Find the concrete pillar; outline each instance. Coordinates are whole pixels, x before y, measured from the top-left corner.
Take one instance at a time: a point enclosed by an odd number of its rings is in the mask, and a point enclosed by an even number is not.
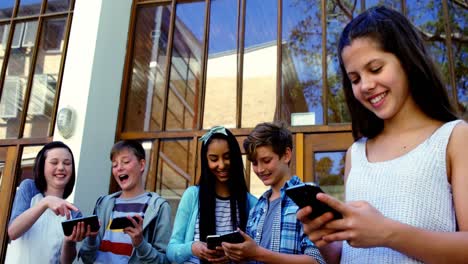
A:
[[[68,107],[74,110],[74,134],[68,139],[63,138],[55,126],[54,139],[63,141],[72,148],[75,158],[77,177],[74,193],[68,198],[79,207],[85,216],[90,214],[98,197],[108,192],[111,169],[111,163],[109,159],[110,148],[114,144],[120,98],[128,32],[131,12],[131,0],[78,0],[75,6],[66,60],[58,110]]]

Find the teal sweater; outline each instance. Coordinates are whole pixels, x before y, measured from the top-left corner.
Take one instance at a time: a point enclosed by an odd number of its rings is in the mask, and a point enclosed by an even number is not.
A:
[[[199,197],[198,199],[199,190],[199,186],[190,186],[184,193],[180,201],[175,219],[171,238],[167,248],[167,257],[171,262],[182,263],[185,261],[189,260],[192,255],[191,247],[194,240],[196,222],[199,212]],[[256,204],[257,200],[252,194],[248,194],[248,211]]]

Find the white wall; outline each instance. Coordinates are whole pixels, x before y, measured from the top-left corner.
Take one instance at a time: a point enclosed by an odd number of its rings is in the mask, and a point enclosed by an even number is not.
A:
[[[109,158],[109,152],[114,142],[115,136],[120,94],[125,56],[129,23],[131,12],[131,1],[123,0],[80,0],[75,3],[74,15],[70,35],[58,110],[67,107],[73,108],[75,115],[75,125],[74,133],[71,138],[65,139],[59,134],[56,126],[54,140],[62,140],[71,147],[75,157],[77,176],[74,193],[68,198],[77,205],[85,215],[90,214],[98,197],[108,193],[111,165]]]

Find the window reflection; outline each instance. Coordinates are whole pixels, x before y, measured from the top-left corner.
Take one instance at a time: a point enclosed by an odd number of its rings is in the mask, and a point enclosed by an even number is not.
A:
[[[156,175],[156,182],[155,191],[168,200],[171,205],[173,214],[177,211],[177,205],[184,191],[193,181],[192,177],[195,175],[193,163],[193,152],[198,150],[193,147],[191,139],[184,140],[183,138],[178,140],[161,140],[159,147],[158,160],[158,165]]]
[[[449,15],[453,21],[451,24],[452,42],[452,46],[455,69],[455,79],[458,101],[458,107],[464,119],[468,121],[468,43],[462,41],[462,36],[466,36],[467,33],[466,28],[468,10],[462,8],[453,1],[448,1],[449,11]]]
[[[368,9],[374,6],[384,5],[390,7],[391,7],[396,10],[401,11],[401,1],[395,0],[367,0],[365,1],[366,7],[365,5],[366,9]],[[416,1],[407,1],[407,3],[410,2],[418,2]]]
[[[344,93],[342,86],[342,76],[338,60],[337,48],[340,35],[346,24],[351,20],[353,15],[352,11],[358,10],[358,6],[350,6],[346,9],[331,1],[327,1],[327,60],[327,86],[328,90],[327,103],[327,111],[328,123],[337,123],[350,122],[350,116],[347,109]]]
[[[62,50],[64,39],[65,28],[66,22],[66,18],[59,18],[55,19],[49,19],[44,21],[36,62],[31,93],[29,101],[28,111],[23,137],[48,137],[51,118],[52,116],[56,92],[57,81],[62,57]]]
[[[9,149],[2,147],[0,147],[0,191],[2,188],[2,182],[4,171],[7,154],[7,150]]]
[[[9,18],[12,16],[13,9],[16,0],[3,0],[1,1],[0,2],[0,19]]]
[[[236,85],[237,67],[237,8],[237,1],[227,0],[213,0],[211,3],[211,9],[209,41],[207,71],[206,89],[204,107],[203,128],[206,129],[216,125],[222,125],[231,128],[236,126],[236,105],[237,89]]]
[[[321,44],[322,36],[320,0],[305,1],[283,0],[282,47],[282,106],[283,119],[288,121],[293,125],[306,125],[323,124],[322,87],[322,49]]]
[[[20,3],[18,14],[18,16],[25,16],[38,15],[40,12],[41,8],[42,0],[21,0]]]
[[[200,94],[201,84],[201,67],[203,36],[203,23],[204,17],[199,14],[204,14],[205,6],[205,2],[191,2],[193,3],[179,4],[177,5],[172,54],[172,65],[170,75],[170,79],[168,103],[166,123],[166,130],[192,129],[196,128],[198,113],[198,102]]]
[[[191,140],[162,140],[160,144],[157,176],[156,183],[156,191],[165,197],[181,197],[184,190],[188,187],[192,180],[192,176],[194,173],[192,164],[193,160],[192,158],[193,154],[192,144]]]
[[[6,73],[0,104],[0,139],[11,138],[17,138],[19,129],[21,114],[23,110],[24,96],[28,78],[34,45],[34,41],[37,30],[37,21],[30,21],[16,24]]]
[[[442,15],[442,2],[423,1],[411,2],[407,3],[408,14],[408,18],[417,26],[426,42],[426,45],[430,54],[442,72],[442,77],[446,85],[448,94],[452,101],[454,100],[453,95],[453,88],[451,84],[449,66],[449,61],[447,55],[448,54],[446,42],[444,20]]]
[[[34,167],[35,159],[40,150],[44,146],[32,146],[24,147],[22,151],[21,159],[19,168],[16,173],[15,181],[13,184],[13,188],[17,188],[23,180],[28,179],[34,179]],[[6,259],[8,259],[9,249],[10,244],[7,244]],[[2,159],[3,163],[0,162],[1,169],[3,169],[4,161],[6,159]],[[16,192],[12,190],[12,196]],[[0,148],[0,153],[2,152],[3,148]],[[8,215],[8,212],[5,213]],[[5,153],[6,155],[6,150]]]
[[[268,121],[273,121],[275,112],[275,104],[277,96],[276,87],[277,49],[277,6],[263,0],[251,0],[246,2],[246,8],[244,50],[243,77],[242,112],[242,116],[241,127],[253,127],[258,123]]]
[[[468,45],[466,44],[457,43],[453,45],[454,56],[455,62],[455,78],[457,89],[458,104],[458,108],[461,114],[462,118],[468,121]]]
[[[154,131],[161,130],[162,125],[162,121],[164,94],[164,79],[166,64],[166,53],[171,10],[169,5],[162,6],[141,6],[137,9],[135,28],[135,39],[132,54],[133,56],[131,81],[127,97],[125,122],[124,127],[124,131]]]
[[[344,201],[344,178],[345,160],[346,152],[322,152],[320,153],[314,153],[314,174],[315,182],[317,182],[323,190],[325,192],[343,201]]]
[[[42,148],[44,146],[40,145],[42,146],[32,146],[24,147],[22,152],[20,169],[17,174],[17,178],[16,185],[14,186],[19,186],[19,185],[23,180],[28,179],[34,179],[34,171],[33,173],[35,159],[37,155]]]
[[[0,27],[0,71],[1,73],[3,62],[4,60],[7,42],[8,41],[9,29],[10,29],[9,24],[1,24]]]
[[[47,6],[46,13],[59,12],[67,11],[69,8],[70,4],[70,0],[48,0],[47,2]]]

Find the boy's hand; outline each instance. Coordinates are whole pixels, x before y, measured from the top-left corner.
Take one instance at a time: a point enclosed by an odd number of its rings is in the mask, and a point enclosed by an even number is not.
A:
[[[123,232],[131,237],[133,247],[137,247],[142,243],[144,238],[143,235],[143,218],[139,215],[137,215],[133,216],[138,219],[138,223],[133,217],[127,216],[127,217],[132,223],[134,227],[127,227],[123,229]]]
[[[222,246],[227,257],[233,261],[238,262],[255,259],[255,257],[257,254],[259,247],[253,239],[241,230],[239,231],[246,241],[237,244],[233,244],[225,242],[222,243]]]

